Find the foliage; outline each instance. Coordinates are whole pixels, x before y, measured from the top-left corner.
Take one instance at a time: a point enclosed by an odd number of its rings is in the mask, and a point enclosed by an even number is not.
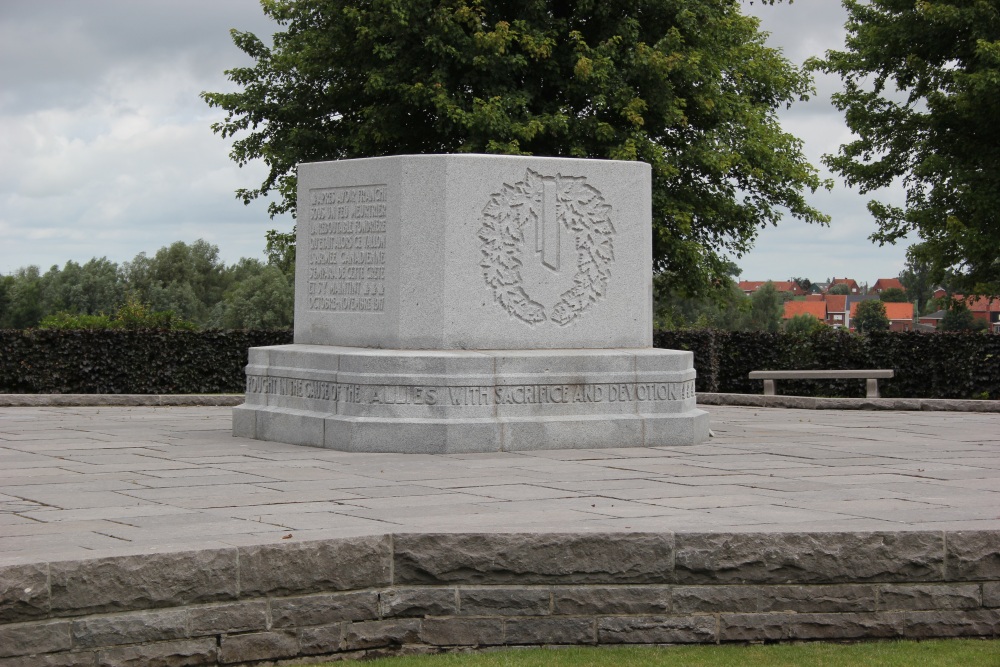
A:
[[[781,325],[784,310],[782,297],[777,291],[772,281],[768,281],[750,295],[750,311],[746,329],[754,331],[777,331]]]
[[[808,336],[817,331],[828,327],[828,325],[814,316],[808,313],[804,313],[792,317],[784,322],[783,329],[786,333],[802,335]]]
[[[288,330],[268,331],[237,331],[119,330],[0,330],[0,393],[123,393],[146,394],[239,393],[244,390],[244,372],[250,347],[291,343],[292,334]]]
[[[0,327],[7,328],[24,328],[36,325],[46,313],[43,309],[43,283],[38,266],[31,266],[18,269],[12,276],[4,276],[4,287],[3,310],[0,314]]]
[[[200,240],[190,245],[180,242],[162,248],[149,258],[144,252],[120,267],[104,258],[95,258],[82,265],[69,261],[63,267],[53,266],[43,274],[34,266],[25,267],[9,276],[0,276],[0,328],[22,329],[38,326],[49,328],[186,328],[188,322],[196,326],[291,327],[293,315],[293,272],[287,252],[270,265],[247,258],[227,267],[219,258],[217,247]]]
[[[879,295],[879,300],[884,303],[905,303],[909,301],[907,294],[904,290],[895,287],[891,287],[883,290]]]
[[[691,329],[681,330],[674,330],[654,330],[653,337],[653,345],[658,348],[690,351],[693,353],[695,366],[698,370],[696,381],[696,392],[719,392],[719,355],[717,347],[722,332],[711,329]]]
[[[157,311],[174,311],[184,318],[203,323],[208,321],[211,305],[220,302],[229,284],[225,263],[219,258],[218,247],[199,239],[190,245],[179,241],[158,250],[152,258],[141,253],[131,262],[124,265],[122,270],[126,281],[144,303],[149,303]]]
[[[294,312],[294,277],[285,274],[276,265],[260,266],[244,280],[237,281],[213,313],[212,325],[224,329],[266,329],[286,327],[292,323]]]
[[[413,153],[467,152],[642,160],[653,166],[654,265],[682,292],[701,293],[725,274],[725,254],[741,255],[749,249],[762,227],[778,222],[783,211],[811,223],[829,220],[806,202],[803,192],[827,185],[802,155],[801,142],[780,129],[776,109],[805,97],[812,91],[811,77],[767,46],[756,19],[741,15],[739,0],[658,0],[465,0],[435,1],[266,0],[263,10],[281,26],[270,47],[252,33],[232,31],[235,43],[255,64],[226,71],[238,93],[203,92],[205,102],[228,113],[212,130],[234,140],[231,156],[240,166],[260,158],[270,169],[261,185],[236,192],[246,202],[274,192],[271,215],[295,210],[295,164],[302,162]]]
[[[268,265],[276,267],[287,275],[294,276],[295,267],[296,249],[295,243],[296,239],[295,228],[289,233],[284,233],[273,229],[266,232],[266,240],[265,253]]]
[[[852,320],[854,327],[859,333],[869,333],[875,331],[887,331],[890,327],[890,322],[887,315],[884,303],[880,300],[873,299],[860,302],[857,307],[856,313],[853,315]]]
[[[952,300],[939,325],[939,329],[943,331],[973,331],[987,328],[986,323],[980,320],[977,320],[965,302],[957,300]]]
[[[57,329],[64,330],[75,329],[98,330],[116,328],[111,317],[104,314],[92,315],[61,312],[44,317],[38,325],[38,329]]]
[[[661,329],[674,329],[707,328],[733,330],[743,327],[749,317],[750,301],[739,287],[734,278],[738,276],[740,269],[731,263],[728,276],[721,280],[715,289],[700,295],[692,296],[677,288],[672,282],[670,275],[662,273],[654,276],[654,327]]]
[[[987,397],[1000,400],[1000,367],[995,360],[1000,358],[1000,335],[964,332],[931,334],[886,331],[860,335],[841,329],[822,328],[807,336],[785,332],[735,332],[704,330],[654,331],[654,346],[692,351],[697,372],[696,389],[700,392],[761,394],[761,381],[750,381],[747,374],[753,370],[786,370],[888,368],[895,371],[894,378],[879,381],[880,393],[886,397],[969,399]],[[779,392],[790,395],[864,397],[866,383],[862,380],[812,380],[779,383]]]
[[[843,283],[839,283],[834,285],[833,285],[828,289],[827,294],[834,295],[850,295],[850,289],[848,285]]]
[[[833,98],[857,138],[841,146],[838,154],[824,157],[826,164],[865,194],[901,180],[906,190],[905,208],[872,201],[868,205],[880,228],[871,238],[882,243],[894,243],[914,231],[924,241],[912,249],[914,256],[931,267],[932,278],[938,282],[948,270],[956,273],[956,289],[966,294],[1000,294],[1000,265],[996,250],[1000,245],[1000,133],[996,120],[997,82],[1000,78],[1000,8],[996,1],[934,0],[844,0],[848,11],[846,51],[828,51],[824,60],[814,60],[810,66],[841,75],[845,88]]]
[[[906,291],[907,295],[915,302],[917,314],[926,314],[930,309],[932,305],[934,286],[931,276],[931,267],[927,262],[920,259],[912,246],[907,252],[907,258],[904,269],[898,276]]]
[[[141,303],[135,296],[130,294],[122,304],[118,306],[114,314],[109,316],[102,313],[97,315],[77,314],[62,312],[43,318],[39,325],[39,329],[88,329],[92,330],[109,329],[131,329],[194,330],[198,328],[192,323],[178,317],[171,311],[152,311],[148,304]]]

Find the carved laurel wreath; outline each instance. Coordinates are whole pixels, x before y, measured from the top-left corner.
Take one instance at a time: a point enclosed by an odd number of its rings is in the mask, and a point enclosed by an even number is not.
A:
[[[523,180],[513,184],[504,184],[500,192],[492,194],[482,213],[482,226],[478,231],[483,259],[480,264],[487,284],[493,291],[496,301],[513,316],[533,326],[549,319],[563,327],[579,317],[594,303],[604,296],[611,273],[610,266],[614,260],[613,241],[615,230],[610,218],[611,206],[606,203],[599,191],[586,183],[586,178],[557,175],[554,179],[557,185],[556,206],[558,223],[574,234],[577,259],[577,270],[573,278],[573,285],[547,313],[544,305],[532,299],[522,286],[521,272],[525,225],[540,220],[543,194],[542,175],[528,168]]]

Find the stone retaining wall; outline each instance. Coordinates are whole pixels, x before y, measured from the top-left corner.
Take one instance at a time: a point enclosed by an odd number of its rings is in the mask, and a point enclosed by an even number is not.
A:
[[[1000,636],[1000,531],[843,533],[405,534],[19,565],[0,566],[0,666],[55,666],[222,665],[323,656],[359,657],[406,652],[449,650],[506,645],[707,643],[784,640]]]

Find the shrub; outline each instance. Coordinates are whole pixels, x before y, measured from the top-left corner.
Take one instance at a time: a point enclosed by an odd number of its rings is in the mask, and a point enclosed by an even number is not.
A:
[[[244,372],[250,347],[292,343],[291,330],[195,331],[136,329],[48,330],[0,330],[0,393],[67,393],[160,394],[240,393],[245,387]]]
[[[696,387],[699,392],[762,393],[761,382],[748,380],[750,370],[783,370],[889,368],[895,371],[895,378],[879,381],[880,393],[887,397],[940,398],[1000,398],[1000,336],[981,333],[959,332],[943,334],[926,334],[915,332],[872,332],[865,336],[827,328],[805,335],[782,332],[730,332],[703,330],[655,332],[654,343],[657,347],[693,350],[698,377]],[[779,391],[789,395],[859,397],[865,396],[864,380],[811,380],[779,383]]]

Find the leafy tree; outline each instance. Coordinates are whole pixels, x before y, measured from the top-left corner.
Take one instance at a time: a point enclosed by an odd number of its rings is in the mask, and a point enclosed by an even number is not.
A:
[[[276,267],[288,276],[294,276],[296,255],[295,233],[283,233],[276,230],[269,230],[266,234],[266,241],[265,254],[269,265]]]
[[[294,279],[273,265],[262,265],[259,261],[243,259],[240,268],[243,275],[226,294],[224,300],[215,307],[210,325],[215,327],[229,329],[265,329],[289,327],[293,324],[294,306]]]
[[[906,190],[905,208],[872,201],[868,205],[880,228],[872,240],[891,244],[915,231],[924,241],[912,249],[914,257],[930,265],[932,278],[939,282],[949,269],[957,275],[956,289],[967,294],[1000,294],[1000,261],[996,258],[1000,240],[1000,132],[997,122],[997,82],[1000,78],[1000,8],[994,0],[843,0],[848,12],[846,51],[828,51],[825,59],[812,61],[811,66],[841,75],[845,89],[833,97],[857,138],[840,147],[839,154],[823,158],[830,168],[865,193],[884,188],[901,178]]]
[[[985,329],[987,326],[985,322],[976,319],[971,311],[965,302],[957,300],[953,300],[942,319],[939,325],[939,329],[943,331],[971,331]]]
[[[886,331],[890,329],[890,324],[884,303],[881,300],[871,299],[859,303],[855,314],[853,318],[854,328],[860,333],[868,333],[876,331]]]
[[[654,267],[679,288],[693,294],[722,283],[726,253],[739,256],[748,250],[762,227],[777,223],[783,211],[811,223],[829,220],[805,201],[804,192],[826,185],[802,154],[800,141],[780,129],[775,110],[805,97],[813,90],[810,76],[767,46],[757,19],[741,15],[739,0],[374,0],[365,4],[348,0],[267,0],[262,7],[282,28],[270,48],[252,33],[232,31],[234,41],[256,64],[226,71],[238,93],[202,92],[205,102],[228,113],[212,130],[234,141],[231,156],[241,165],[260,158],[270,169],[260,186],[237,190],[244,203],[275,192],[271,215],[295,210],[295,165],[300,162],[412,153],[470,152],[642,160],[653,166]]]
[[[839,283],[832,286],[828,289],[827,294],[836,295],[850,295],[850,289],[848,285],[843,283]]]
[[[891,287],[883,290],[879,295],[879,299],[884,303],[904,303],[909,301],[907,294],[904,290],[895,287]]]
[[[669,278],[666,274],[654,275],[654,327],[660,329],[675,329],[708,328],[724,330],[737,330],[743,328],[749,315],[750,301],[733,279],[727,279],[726,284],[704,294],[692,296],[671,288]]]
[[[125,285],[121,278],[118,265],[105,258],[93,258],[82,265],[72,261],[67,261],[61,270],[56,265],[43,275],[44,288],[42,309],[46,313],[63,312],[92,315],[111,311],[124,299]]]
[[[17,270],[6,283],[5,309],[0,315],[0,328],[22,329],[36,326],[44,315],[42,303],[43,299],[42,278],[38,266],[28,266]]]
[[[906,291],[907,295],[911,297],[916,305],[917,314],[925,314],[930,308],[934,290],[934,284],[931,277],[931,267],[927,262],[920,259],[911,247],[907,252],[907,258],[904,269],[898,276]]]
[[[776,331],[780,328],[784,311],[783,300],[772,282],[768,281],[750,295],[750,302],[751,306],[746,328],[750,330],[763,331]]]
[[[824,329],[828,328],[827,324],[809,313],[803,313],[792,317],[785,321],[783,325],[783,330],[789,333],[807,336]]]
[[[221,301],[231,282],[225,263],[220,259],[218,247],[200,239],[189,245],[180,241],[158,250],[152,258],[141,252],[133,261],[123,265],[123,272],[129,286],[143,303],[148,303],[154,311],[169,311],[177,313],[181,317],[204,325],[208,320],[214,305]]]

